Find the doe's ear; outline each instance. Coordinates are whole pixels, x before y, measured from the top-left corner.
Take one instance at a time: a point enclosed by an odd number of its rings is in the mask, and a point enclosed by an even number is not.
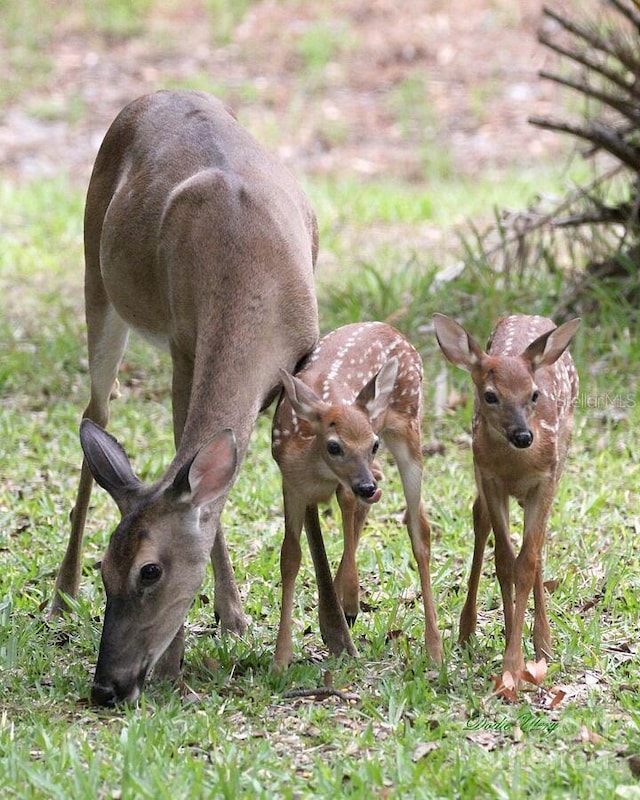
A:
[[[555,363],[569,345],[581,322],[581,318],[575,318],[543,334],[530,344],[521,355],[526,360],[530,363],[533,371],[541,367]]]
[[[237,465],[237,447],[235,435],[231,429],[225,429],[205,443],[188,463],[180,469],[171,487],[196,509],[214,502],[230,488]]]
[[[80,426],[80,440],[86,461],[96,482],[110,494],[122,511],[127,499],[142,483],[134,473],[127,455],[123,448],[115,438],[92,420],[83,419]]]
[[[452,319],[444,315],[435,313],[433,317],[436,338],[441,349],[446,358],[457,366],[470,372],[487,356],[482,349],[465,329]]]

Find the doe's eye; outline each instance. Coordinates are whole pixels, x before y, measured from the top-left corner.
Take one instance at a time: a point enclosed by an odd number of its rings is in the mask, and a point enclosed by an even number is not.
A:
[[[327,451],[329,455],[336,456],[341,455],[343,451],[340,443],[334,440],[327,441]]]
[[[146,563],[140,569],[140,579],[143,584],[149,585],[159,580],[162,575],[162,568],[160,564],[154,563]]]
[[[534,390],[531,397],[531,401],[535,404],[538,400],[540,395],[539,390]]]
[[[372,452],[374,456],[378,451],[379,447],[379,440],[376,440],[373,445],[372,448]]]
[[[487,404],[498,404],[498,398],[495,392],[489,390],[484,393],[484,399]]]

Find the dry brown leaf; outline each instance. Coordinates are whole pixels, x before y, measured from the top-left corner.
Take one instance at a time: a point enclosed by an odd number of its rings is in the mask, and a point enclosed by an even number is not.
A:
[[[435,439],[423,445],[422,449],[422,453],[424,456],[443,455],[445,454],[445,446],[443,442]]]
[[[489,752],[495,750],[499,745],[503,743],[503,736],[497,732],[489,730],[478,730],[467,733],[465,737],[468,740],[479,745]]]
[[[629,767],[632,773],[636,777],[640,777],[640,754],[634,754],[628,757],[628,761]]]
[[[220,661],[209,656],[204,656],[203,661],[203,666],[211,673],[215,674],[219,671],[220,667]]]
[[[552,700],[549,705],[549,709],[552,710],[556,708],[563,700],[566,696],[566,692],[560,688],[556,690],[550,690],[555,693]]]
[[[583,725],[580,730],[578,736],[576,737],[577,741],[581,742],[584,744],[593,744],[595,745],[600,744],[604,741],[602,736],[593,731],[592,731]]]
[[[578,613],[583,614],[587,611],[595,607],[604,597],[604,593],[600,592],[588,601],[583,604]]]
[[[456,410],[457,408],[466,406],[467,402],[467,395],[459,392],[453,388],[449,393],[447,400],[446,405],[447,410],[451,412]]]
[[[552,579],[545,581],[543,585],[548,594],[553,594],[559,586],[561,582],[557,579]]]
[[[510,671],[506,671],[500,676],[494,675],[490,677],[494,683],[494,690],[493,695],[500,697],[510,702],[517,702],[517,697],[516,684],[513,676]]]
[[[413,754],[412,759],[415,764],[430,753],[438,749],[440,745],[436,742],[420,742],[416,747]]]
[[[509,671],[505,671],[502,675],[502,684],[505,688],[510,689],[514,689],[515,691],[516,686],[516,682],[513,674]]]
[[[545,659],[541,658],[538,662],[527,662],[524,670],[518,671],[518,677],[536,686],[541,686],[547,673],[547,664]]]

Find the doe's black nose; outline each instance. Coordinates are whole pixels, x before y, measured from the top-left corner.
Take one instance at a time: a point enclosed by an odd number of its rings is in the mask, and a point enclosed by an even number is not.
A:
[[[112,686],[104,686],[94,683],[91,692],[91,700],[94,705],[107,706],[114,706],[117,701],[116,693]]]

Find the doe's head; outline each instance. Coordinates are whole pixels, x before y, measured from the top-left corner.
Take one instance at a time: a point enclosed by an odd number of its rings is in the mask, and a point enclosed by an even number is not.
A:
[[[102,575],[107,597],[103,628],[92,693],[92,701],[103,706],[137,699],[146,676],[180,630],[187,612],[203,580],[212,543],[200,527],[200,511],[224,496],[231,485],[237,462],[235,435],[229,430],[225,430],[204,444],[187,464],[180,469],[173,481],[147,486],[136,477],[126,454],[116,439],[94,423],[84,420],[81,426],[80,438],[87,463],[97,483],[107,490],[119,507],[122,517],[111,538],[102,562]]]

